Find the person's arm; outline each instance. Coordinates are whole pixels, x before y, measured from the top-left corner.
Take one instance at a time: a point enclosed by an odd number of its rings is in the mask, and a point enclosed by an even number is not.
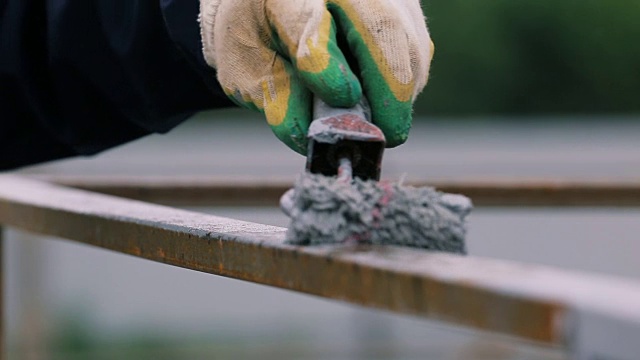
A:
[[[218,85],[215,71],[208,67],[201,53],[198,19],[199,0],[5,0],[0,2],[0,170],[78,155],[90,155],[154,132],[166,132],[196,112],[207,109],[232,105]]]
[[[311,100],[314,94],[332,106],[348,107],[367,97],[372,109],[372,120],[385,133],[388,146],[396,146],[406,141],[411,125],[413,103],[427,81],[433,48],[419,0],[268,0],[4,0],[0,5],[0,170],[77,155],[93,154],[153,132],[166,132],[197,111],[236,104],[263,112],[277,137],[294,150],[304,155],[306,147],[306,134],[311,118]]]

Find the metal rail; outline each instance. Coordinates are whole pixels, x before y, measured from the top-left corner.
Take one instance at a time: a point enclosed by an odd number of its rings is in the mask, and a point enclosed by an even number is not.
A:
[[[169,205],[196,206],[218,205],[223,206],[273,206],[277,204],[280,196],[293,185],[290,180],[262,179],[160,177],[82,177],[55,176],[42,179],[67,186],[133,199]],[[516,206],[541,207],[636,207],[640,206],[640,182],[593,181],[589,182],[567,181],[539,181],[535,180],[517,181],[483,181],[451,182],[445,181],[427,182],[423,181],[410,183],[410,185],[423,186],[429,185],[446,192],[463,194],[473,199],[475,206],[509,207]]]
[[[284,243],[285,229],[245,222],[118,198],[12,176],[0,176],[0,223],[43,234],[60,237],[167,264],[400,313],[409,314],[503,334],[530,341],[570,348],[579,360],[603,355],[615,359],[632,359],[629,354],[640,354],[640,284],[617,278],[499,260],[457,256],[396,247],[356,246],[295,247]],[[610,343],[622,344],[608,349]]]

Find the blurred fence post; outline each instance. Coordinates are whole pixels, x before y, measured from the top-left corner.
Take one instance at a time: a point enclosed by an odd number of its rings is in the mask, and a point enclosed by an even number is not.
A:
[[[17,346],[19,357],[26,360],[41,360],[49,358],[47,315],[43,301],[44,297],[43,293],[45,286],[43,265],[45,260],[42,244],[37,236],[31,233],[20,230],[12,233],[18,244],[18,250],[16,255],[19,259],[18,276],[20,305],[19,309],[18,346]]]
[[[4,329],[5,325],[4,293],[4,279],[5,275],[4,262],[3,260],[4,254],[3,250],[5,245],[4,242],[4,238],[5,232],[2,226],[0,224],[0,360],[6,360],[6,348],[5,346],[6,338]]]

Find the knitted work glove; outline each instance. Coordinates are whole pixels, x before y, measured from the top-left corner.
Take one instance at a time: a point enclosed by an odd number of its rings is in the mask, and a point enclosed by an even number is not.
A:
[[[219,82],[228,96],[239,105],[263,112],[277,137],[294,150],[306,156],[307,146],[306,134],[312,117],[312,99],[314,93],[328,104],[337,107],[350,107],[358,103],[364,93],[369,101],[372,112],[372,120],[385,133],[388,147],[394,147],[406,141],[411,124],[413,101],[426,84],[434,49],[425,22],[419,0],[200,0],[201,33],[204,55],[209,65],[216,69]],[[340,48],[337,39],[342,39]]]

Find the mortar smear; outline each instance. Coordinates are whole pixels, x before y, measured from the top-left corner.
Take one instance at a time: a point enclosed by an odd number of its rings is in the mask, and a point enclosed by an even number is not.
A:
[[[284,212],[292,219],[287,234],[287,243],[299,245],[311,245],[341,243],[358,243],[408,246],[457,253],[466,253],[465,239],[466,231],[465,219],[472,209],[472,204],[469,199],[461,195],[443,193],[429,187],[417,188],[389,182],[364,181],[356,178],[350,183],[338,180],[334,177],[305,173],[298,178],[294,187],[282,197],[281,204]]]

